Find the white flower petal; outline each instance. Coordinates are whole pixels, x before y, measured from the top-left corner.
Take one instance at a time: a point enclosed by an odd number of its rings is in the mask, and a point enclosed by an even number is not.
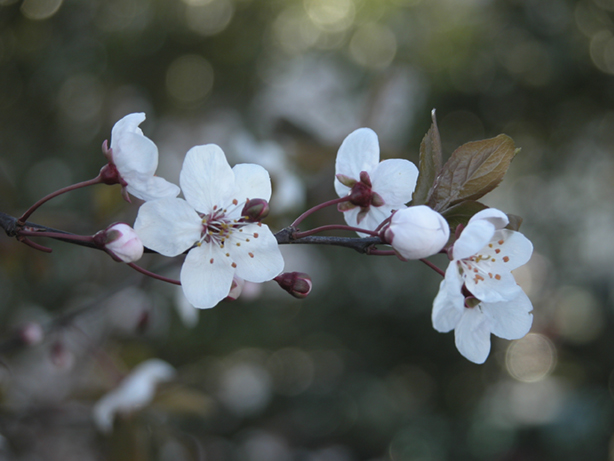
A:
[[[232,169],[235,176],[235,190],[232,199],[237,199],[240,203],[244,203],[246,199],[254,199],[259,198],[269,201],[271,196],[271,182],[269,174],[262,166],[254,164],[237,164]]]
[[[476,278],[473,274],[469,274],[465,279],[465,283],[467,288],[474,296],[482,301],[489,302],[499,302],[508,300],[516,297],[521,288],[517,284],[512,274],[508,272],[497,274],[483,274],[480,279]]]
[[[145,246],[166,256],[176,256],[184,252],[200,239],[203,227],[201,218],[185,200],[177,198],[167,198],[144,203],[139,209],[134,228]]]
[[[489,260],[491,271],[495,273],[508,272],[513,270],[525,264],[530,260],[533,250],[533,246],[529,239],[519,232],[505,229],[495,232],[489,245],[480,252],[489,256]]]
[[[457,263],[455,261],[451,261],[448,266],[445,273],[446,288],[450,294],[451,297],[454,297],[456,293],[461,293],[462,286],[464,282],[464,277],[460,274]]]
[[[481,303],[483,312],[491,318],[491,329],[492,333],[499,337],[510,340],[520,339],[528,333],[531,327],[533,319],[531,312],[533,308],[531,301],[525,293],[520,290],[515,298],[507,302],[491,303]]]
[[[372,190],[381,196],[386,205],[397,208],[409,202],[416,185],[418,174],[418,168],[411,162],[404,159],[389,159],[381,162],[371,173]]]
[[[354,226],[356,227],[363,228],[369,230],[374,230],[386,219],[391,216],[392,211],[392,207],[385,205],[378,207],[371,206],[368,211],[366,215],[359,224],[355,223]],[[362,237],[370,237],[370,235],[362,233],[357,233]]]
[[[467,225],[456,242],[454,243],[453,250],[453,256],[455,260],[469,258],[477,253],[489,243],[495,231],[495,228],[493,224],[486,220],[478,220]]]
[[[481,220],[485,220],[491,223],[497,229],[501,229],[505,227],[509,223],[509,219],[506,214],[501,211],[497,209],[492,208],[488,208],[477,213],[469,220],[468,224],[477,221]]]
[[[343,216],[345,220],[348,225],[354,227],[358,227],[357,224],[357,217],[362,208],[359,207],[355,207],[343,212]]]
[[[178,186],[169,182],[162,178],[157,176],[150,176],[145,180],[141,180],[137,179],[129,181],[126,190],[132,195],[142,200],[147,201],[170,197],[177,197],[181,191]]]
[[[455,291],[447,289],[446,284],[446,280],[443,280],[440,285],[440,289],[434,301],[432,315],[432,322],[435,330],[442,333],[446,333],[456,328],[462,316],[464,307],[464,297],[459,290]]]
[[[490,352],[490,329],[488,317],[477,308],[466,308],[455,330],[455,344],[460,353],[469,360],[478,364],[484,363]]]
[[[215,207],[219,207],[230,203],[235,186],[234,174],[227,161],[223,151],[219,146],[212,144],[192,147],[186,155],[180,175],[180,185],[186,200],[193,208],[202,213],[211,213]]]
[[[353,179],[359,180],[360,172],[365,171],[369,173],[376,167],[379,161],[379,145],[377,136],[374,131],[368,128],[360,128],[348,135],[342,143],[337,154],[335,166],[335,173],[345,175]],[[347,187],[342,185],[336,177],[334,183],[337,194],[341,197],[347,195]]]
[[[229,295],[235,269],[231,267],[232,261],[218,245],[203,243],[200,247],[196,247],[188,252],[180,273],[180,279],[185,296],[192,305],[198,308],[212,308]]]
[[[236,275],[248,281],[258,283],[270,280],[277,276],[283,270],[284,262],[276,239],[268,227],[264,225],[251,224],[242,228],[242,232],[234,231],[228,241],[226,247],[231,259],[236,265]]]
[[[158,150],[155,144],[148,138],[144,136],[138,125],[145,120],[145,113],[134,113],[126,116],[117,122],[112,129],[111,140],[111,148],[113,152],[113,161],[123,179],[129,183],[129,180],[133,174],[141,174],[151,176],[154,174],[158,163]]]

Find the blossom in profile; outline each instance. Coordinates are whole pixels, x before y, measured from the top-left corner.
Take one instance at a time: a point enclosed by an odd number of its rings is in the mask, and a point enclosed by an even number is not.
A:
[[[435,299],[432,315],[434,329],[444,334],[454,329],[456,346],[462,356],[475,363],[484,363],[489,354],[491,345],[490,338],[491,333],[504,339],[512,340],[524,337],[529,331],[533,322],[532,304],[527,295],[521,290],[516,291],[516,295],[507,301],[495,302],[484,302],[472,297],[467,298],[459,292],[444,289],[447,280],[443,280],[441,289]]]
[[[175,370],[170,364],[159,359],[151,359],[143,362],[133,369],[131,373],[122,380],[117,387],[102,397],[93,407],[93,421],[101,432],[108,433],[112,431],[115,414],[127,414],[145,407],[154,399],[156,387],[159,383],[171,380],[175,375]]]
[[[146,201],[169,197],[176,197],[180,192],[179,187],[159,177],[154,175],[158,165],[158,149],[154,142],[145,136],[139,126],[145,119],[145,113],[132,113],[124,117],[116,123],[112,129],[110,148],[108,148],[106,141],[103,145],[103,151],[110,162],[100,171],[104,183],[111,184],[121,183],[125,199],[130,202],[127,193]]]
[[[283,270],[284,262],[275,237],[268,227],[260,222],[253,222],[253,217],[241,216],[245,205],[254,199],[270,200],[271,184],[267,171],[259,165],[249,164],[239,164],[231,169],[223,152],[217,145],[210,144],[191,148],[187,153],[180,176],[180,183],[185,199],[169,198],[146,202],[140,207],[134,227],[145,246],[167,256],[173,257],[188,251],[181,270],[180,279],[184,293],[191,304],[199,308],[211,308],[229,295],[235,276],[247,281],[259,283],[271,280]]]
[[[368,128],[360,128],[348,135],[340,146],[336,159],[335,169],[336,175],[334,186],[339,197],[349,197],[349,201],[338,205],[338,209],[344,213],[344,217],[348,225],[371,230],[375,230],[383,220],[389,217],[393,210],[404,208],[406,203],[410,201],[417,182],[418,170],[414,164],[404,159],[388,159],[381,162],[378,139],[376,133]]]
[[[442,215],[425,205],[420,205],[401,209],[395,212],[392,216],[390,223],[383,232],[383,241],[391,245],[398,255],[405,259],[422,259],[437,253],[445,246],[448,241],[450,231],[448,223]]]

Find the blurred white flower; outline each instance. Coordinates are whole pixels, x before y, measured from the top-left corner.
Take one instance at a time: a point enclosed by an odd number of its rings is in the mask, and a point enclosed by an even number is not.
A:
[[[272,195],[270,203],[271,209],[274,214],[282,213],[299,207],[304,204],[306,192],[304,184],[298,175],[294,173],[281,146],[273,141],[267,141],[257,142],[249,133],[244,132],[232,138],[232,147],[238,159],[243,162],[256,163],[264,167],[270,174],[275,184],[275,190]]]
[[[112,130],[110,150],[106,148],[106,140],[103,149],[110,163],[107,167],[116,168],[119,177],[117,181],[122,185],[125,199],[129,201],[126,192],[142,200],[154,200],[167,197],[176,197],[180,191],[179,187],[159,177],[154,175],[158,165],[158,150],[156,145],[148,138],[144,136],[142,130],[137,126],[145,120],[145,113],[134,113],[125,116],[115,124]]]
[[[348,225],[371,230],[376,229],[383,220],[389,217],[393,210],[404,208],[406,203],[410,201],[417,182],[418,170],[414,164],[404,159],[390,159],[379,162],[380,156],[378,139],[376,133],[368,128],[360,128],[347,136],[341,145],[336,158],[334,187],[339,197],[351,196],[349,201],[339,204],[338,209],[344,213],[344,217]]]
[[[231,169],[222,150],[214,144],[194,147],[188,151],[180,176],[181,187],[186,199],[170,198],[147,202],[140,207],[135,224],[135,229],[146,246],[166,256],[177,256],[189,249],[181,270],[180,279],[184,293],[192,305],[199,308],[211,308],[229,295],[235,275],[247,281],[262,282],[270,280],[282,271],[284,263],[275,237],[268,227],[260,222],[251,222],[242,217],[243,206],[251,199],[258,198],[268,200],[271,195],[271,183],[267,171],[259,165],[249,164],[239,164]]]
[[[450,231],[448,223],[441,214],[424,205],[405,208],[393,213],[389,226],[384,230],[384,238],[400,256],[406,259],[420,259],[436,254],[444,247],[448,240]]]
[[[155,394],[156,387],[158,383],[171,380],[175,375],[175,370],[170,364],[159,359],[150,359],[136,366],[129,375],[124,378],[116,388],[102,397],[93,407],[93,421],[101,432],[108,433],[112,431],[115,413],[126,414],[143,408],[151,402]]]

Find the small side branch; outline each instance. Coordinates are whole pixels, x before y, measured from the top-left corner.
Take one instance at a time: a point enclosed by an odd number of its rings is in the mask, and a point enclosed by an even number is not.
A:
[[[330,245],[343,247],[353,249],[362,254],[368,254],[371,247],[375,245],[384,243],[378,237],[359,238],[343,237],[321,236],[309,236],[298,238],[293,238],[297,231],[294,227],[287,227],[276,233],[275,236],[279,244],[307,244]]]

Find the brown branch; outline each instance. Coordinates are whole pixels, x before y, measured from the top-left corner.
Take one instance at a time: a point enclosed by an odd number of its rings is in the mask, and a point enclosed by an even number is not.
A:
[[[292,227],[287,227],[274,234],[279,244],[305,244],[328,245],[343,247],[353,249],[362,254],[368,254],[370,248],[375,245],[384,243],[377,237],[360,238],[354,237],[310,236],[299,238],[293,238],[298,231]],[[0,225],[9,237],[18,237],[20,234],[20,229],[28,230],[28,237],[36,237],[35,232],[41,232],[41,236],[45,236],[43,233],[63,234],[67,236],[64,240],[60,235],[48,236],[51,238],[73,244],[100,250],[101,249],[92,242],[84,241],[76,241],[71,239],[72,233],[29,222],[24,223],[23,227],[19,226],[18,219],[0,211]],[[146,248],[144,252],[153,253],[157,252]]]

